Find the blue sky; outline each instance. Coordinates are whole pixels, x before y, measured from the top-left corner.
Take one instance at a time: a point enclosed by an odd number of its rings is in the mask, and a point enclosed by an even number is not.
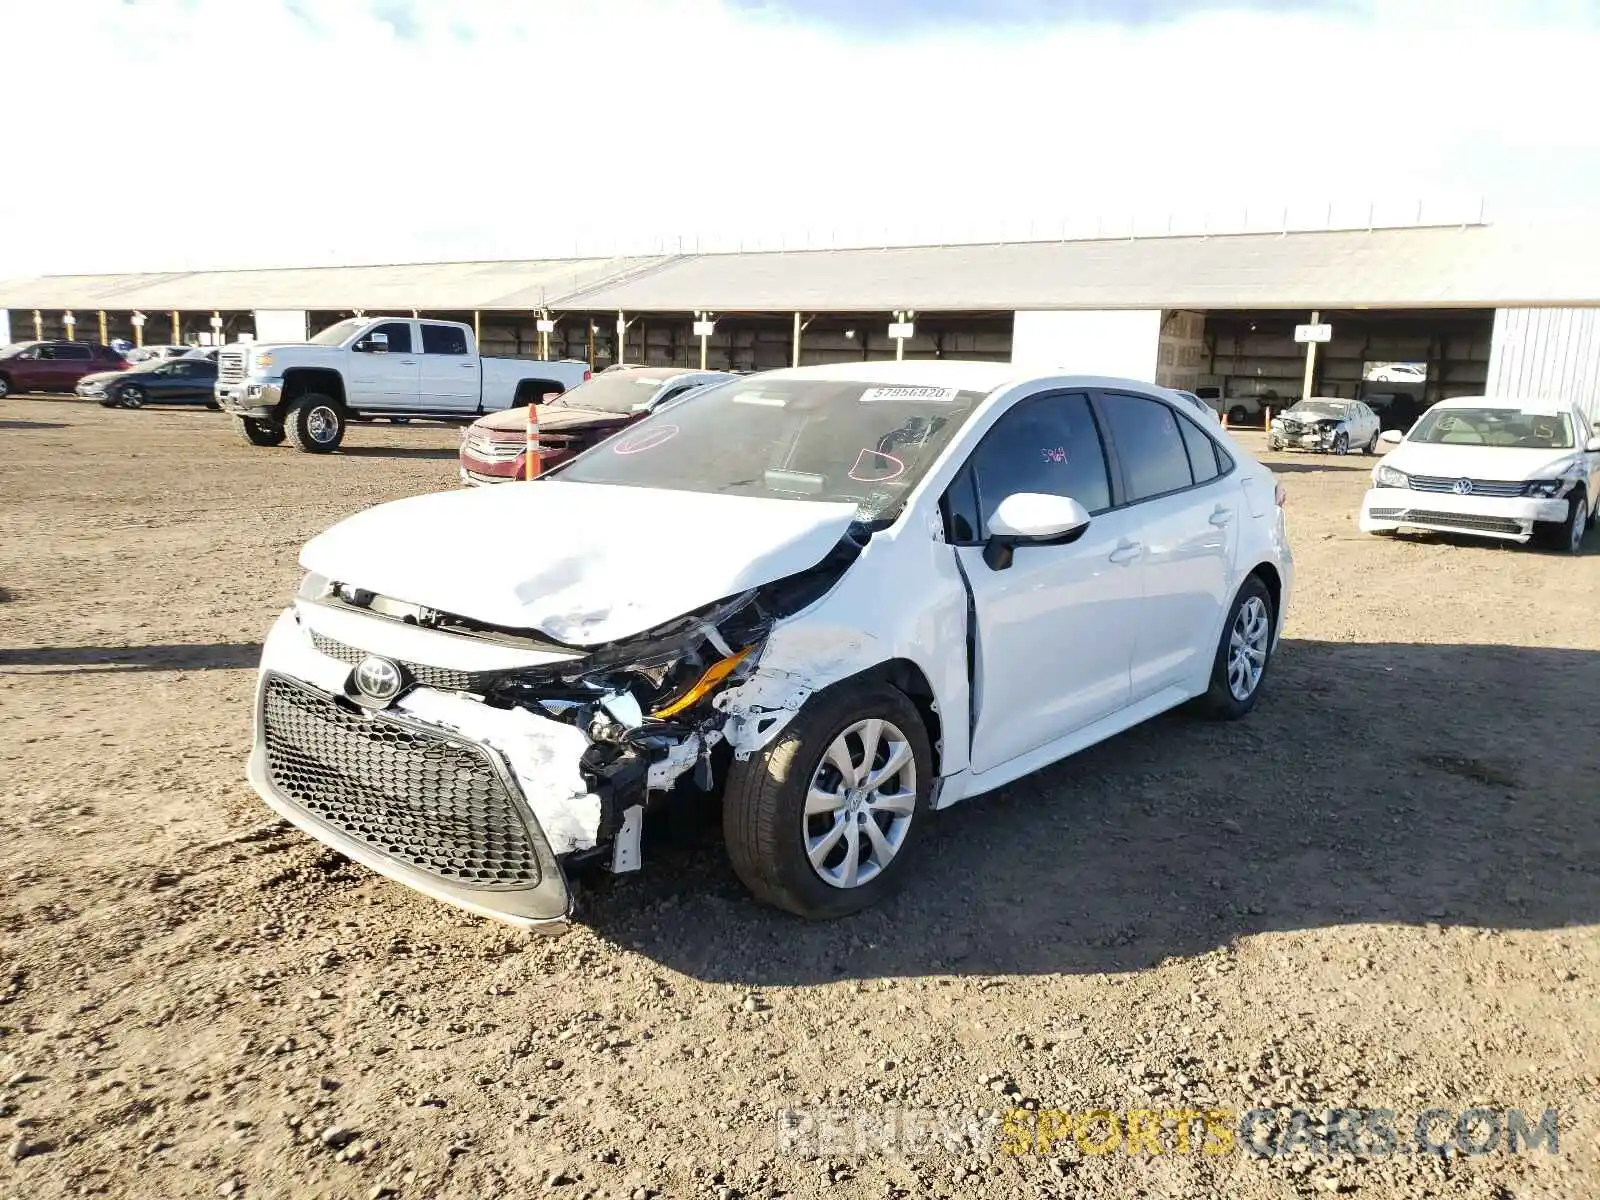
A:
[[[1496,218],[1595,207],[1600,191],[1600,134],[1589,84],[1600,56],[1599,0],[875,0],[60,0],[8,9],[7,45],[44,45],[59,34],[64,7],[76,12],[70,78],[53,55],[12,56],[6,76],[13,98],[37,97],[38,119],[16,125],[14,139],[43,127],[75,135],[31,140],[26,183],[0,189],[0,274],[557,255],[684,248],[1094,234],[1098,231],[1265,227],[1363,215],[1476,215],[1480,196]],[[116,152],[91,162],[76,150],[82,137]]]

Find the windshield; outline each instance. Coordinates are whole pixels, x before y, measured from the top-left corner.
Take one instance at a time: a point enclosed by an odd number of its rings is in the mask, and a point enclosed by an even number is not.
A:
[[[908,494],[986,393],[938,387],[886,386],[827,380],[773,380],[756,377],[709,388],[640,421],[550,475],[565,481],[729,494],[807,501],[855,503],[861,520],[888,521],[898,516]]]
[[[1339,419],[1348,415],[1350,405],[1331,401],[1314,400],[1295,403],[1284,415],[1313,418],[1330,418]]]
[[[562,394],[557,403],[562,406],[621,415],[630,415],[643,409],[659,389],[671,380],[652,376],[641,376],[621,371],[596,376]]]
[[[322,346],[338,346],[366,325],[367,321],[362,318],[349,318],[326,328],[310,339],[310,344]]]
[[[1408,441],[1432,444],[1488,446],[1550,450],[1567,450],[1575,447],[1571,426],[1567,414],[1532,413],[1504,407],[1498,408],[1466,408],[1434,409],[1425,414],[1407,437]]]

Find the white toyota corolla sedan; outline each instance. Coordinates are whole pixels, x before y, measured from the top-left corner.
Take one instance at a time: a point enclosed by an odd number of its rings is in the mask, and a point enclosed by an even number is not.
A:
[[[1280,490],[1269,471],[1165,389],[1115,379],[1027,375],[1001,363],[850,363],[737,378],[653,414],[536,481],[401,499],[354,515],[305,545],[300,594],[273,627],[262,658],[250,779],[272,809],[355,860],[439,899],[526,927],[563,923],[572,909],[565,870],[585,859],[619,872],[638,869],[643,816],[670,797],[722,793],[726,846],[737,874],[759,898],[808,918],[836,917],[871,905],[911,874],[933,811],[998,787],[1188,700],[1218,717],[1239,718],[1254,706],[1281,631],[1294,577]]]
[[[1391,533],[1403,527],[1449,532],[1525,543],[1538,536],[1551,548],[1578,554],[1600,497],[1600,441],[1581,409],[1567,401],[1463,397],[1440,402],[1428,410],[1404,436],[1393,430],[1382,435],[1380,443],[1393,448],[1373,471],[1373,487],[1365,493],[1358,525],[1366,533]]]

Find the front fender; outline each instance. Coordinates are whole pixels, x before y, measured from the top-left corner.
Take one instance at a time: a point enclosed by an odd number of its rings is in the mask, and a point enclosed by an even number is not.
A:
[[[715,704],[730,717],[724,731],[737,756],[744,758],[772,743],[811,696],[825,688],[898,661],[912,664],[927,680],[940,723],[939,774],[946,775],[965,769],[969,760],[968,594],[953,551],[936,533],[912,523],[874,536],[834,589],[808,608],[772,628],[753,673],[746,681],[719,694]]]

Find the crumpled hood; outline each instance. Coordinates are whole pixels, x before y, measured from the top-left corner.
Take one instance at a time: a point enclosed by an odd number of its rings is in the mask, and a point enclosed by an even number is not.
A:
[[[1390,452],[1382,463],[1409,474],[1443,477],[1515,481],[1558,477],[1573,462],[1579,451],[1499,447],[1444,445],[1406,442]]]
[[[553,479],[425,495],[379,505],[348,518],[305,544],[299,561],[306,570],[396,599],[501,626],[533,630],[571,645],[593,646],[636,635],[700,607],[817,565],[837,543],[856,517],[854,504],[796,501],[565,482]]]
[[[535,407],[540,430],[556,431],[609,424],[622,425],[634,419],[628,415],[567,407],[559,405],[539,405]],[[525,408],[519,407],[500,411],[481,418],[474,422],[474,428],[498,431],[523,431],[526,427],[527,418]]]

